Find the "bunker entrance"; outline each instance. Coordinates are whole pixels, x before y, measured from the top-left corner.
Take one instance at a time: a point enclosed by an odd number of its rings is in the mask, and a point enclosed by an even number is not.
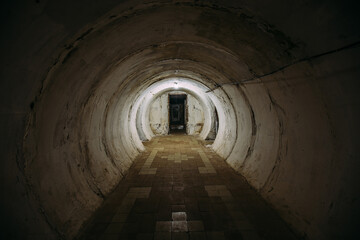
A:
[[[169,94],[169,129],[170,133],[186,133],[186,107],[187,95],[185,94]]]

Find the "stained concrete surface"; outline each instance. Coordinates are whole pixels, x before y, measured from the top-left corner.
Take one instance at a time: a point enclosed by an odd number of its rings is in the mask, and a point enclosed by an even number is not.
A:
[[[110,240],[125,239],[170,239],[192,240],[197,239],[209,239],[258,240],[262,239],[291,240],[297,239],[290,229],[276,213],[246,181],[242,176],[238,174],[221,158],[208,147],[204,146],[210,142],[199,141],[194,137],[181,134],[157,137],[146,143],[146,150],[136,160],[125,177],[111,194],[107,198],[104,203],[87,224],[79,239],[106,239]]]
[[[358,236],[358,221],[360,217],[359,176],[360,169],[359,140],[360,104],[359,100],[360,56],[360,18],[357,1],[309,1],[211,0],[144,0],[114,1],[62,0],[40,1],[8,1],[2,4],[2,17],[0,101],[1,159],[0,237],[6,239],[33,239],[43,235],[48,239],[72,239],[123,177],[137,155],[145,149],[140,140],[146,140],[137,129],[150,130],[148,122],[136,114],[142,112],[137,104],[152,86],[180,78],[188,83],[186,91],[203,100],[204,110],[210,112],[210,102],[216,107],[219,117],[219,131],[212,148],[236,171],[242,174],[251,186],[268,202],[289,225],[305,239],[324,240],[352,239]],[[153,168],[146,165],[143,172],[154,172]],[[202,137],[209,128],[211,124],[204,124]],[[213,171],[209,166],[204,166],[203,172]],[[211,114],[206,114],[205,121],[211,120]],[[182,156],[175,155],[174,159],[181,160]]]
[[[169,93],[164,93],[153,101],[150,107],[149,116],[150,127],[155,135],[167,135],[169,132],[169,115],[168,111],[169,107]],[[186,124],[186,133],[189,135],[198,135],[202,132],[202,128],[205,122],[205,118],[203,108],[197,99],[190,94],[183,92],[176,91],[172,91],[171,94],[187,94],[187,100],[185,106],[185,118],[187,119]],[[211,123],[212,127],[211,131],[214,132],[214,119],[212,119],[213,122]],[[215,139],[213,132],[210,138]],[[209,135],[206,137],[209,138]]]

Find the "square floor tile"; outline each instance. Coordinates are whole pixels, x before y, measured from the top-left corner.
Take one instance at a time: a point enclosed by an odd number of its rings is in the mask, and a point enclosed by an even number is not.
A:
[[[207,239],[212,240],[225,240],[225,237],[224,232],[206,232],[207,238]]]
[[[185,212],[186,208],[185,205],[172,205],[171,208],[172,208],[172,212]]]
[[[154,240],[171,240],[171,232],[155,232],[154,236]]]
[[[136,235],[136,240],[153,240],[154,236],[154,234],[152,233],[140,233]]]
[[[206,233],[204,232],[190,232],[190,240],[206,240]]]
[[[102,240],[119,240],[120,236],[116,234],[104,234],[102,235],[97,239]]]
[[[188,221],[188,230],[191,232],[197,232],[204,231],[204,226],[202,221]]]
[[[189,237],[188,233],[184,232],[173,232],[172,235],[172,240],[188,240],[189,238]]]
[[[172,222],[170,221],[157,221],[156,224],[156,232],[171,232]]]
[[[110,223],[106,229],[105,232],[105,234],[117,234],[121,232],[123,227],[124,223],[120,223],[121,222],[117,223]]]
[[[188,221],[173,221],[172,224],[172,232],[186,232],[188,231],[187,222]]]
[[[295,239],[284,223],[264,201],[258,193],[248,185],[244,178],[228,166],[226,162],[192,136],[180,135],[156,137],[151,141],[143,143],[147,149],[136,159],[126,175],[114,192],[106,196],[104,205],[96,214],[93,221],[85,232],[83,239],[89,240],[102,238],[113,239],[162,239],[166,240],[171,239],[234,239],[257,240],[261,239],[255,230],[260,228],[261,234],[273,239]],[[192,157],[179,163],[163,158],[176,153]],[[155,155],[152,162],[146,162],[151,154]],[[151,175],[138,175],[139,171],[144,171]],[[204,174],[199,174],[199,169],[203,170]]]
[[[120,213],[118,213],[114,215],[111,221],[114,222],[125,222],[127,218],[128,214]]]
[[[175,221],[185,221],[187,220],[187,216],[186,212],[173,212],[172,215],[172,220]]]

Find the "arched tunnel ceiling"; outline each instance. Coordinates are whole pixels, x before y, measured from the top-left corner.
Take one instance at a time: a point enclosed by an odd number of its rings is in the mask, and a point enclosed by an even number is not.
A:
[[[9,196],[1,200],[2,219],[7,219],[6,232],[19,232],[12,237],[19,239],[39,231],[50,239],[75,237],[81,227],[121,179],[142,147],[133,128],[135,100],[150,86],[170,78],[186,78],[209,89],[203,95],[208,96],[219,112],[221,123],[213,148],[232,167],[247,178],[248,182],[270,203],[298,234],[310,239],[334,239],[352,236],[356,227],[354,221],[358,215],[358,194],[356,187],[359,155],[356,150],[359,113],[358,108],[359,46],[360,32],[355,23],[360,22],[353,3],[310,1],[296,1],[291,4],[277,1],[173,1],[49,1],[40,0],[26,3],[14,2],[3,8],[2,69],[1,73],[3,144],[1,152],[5,159],[2,163],[2,187]],[[247,78],[256,80],[243,83]],[[15,207],[4,210],[9,204]]]
[[[198,82],[194,81],[190,79],[177,77],[178,78],[173,77],[171,78],[165,78],[164,80],[156,82],[150,86],[144,91],[140,92],[140,96],[136,99],[131,111],[130,124],[133,123],[132,126],[133,130],[132,131],[134,136],[137,137],[139,130],[136,126],[137,119],[142,119],[139,125],[140,125],[146,140],[150,140],[154,135],[154,134],[150,128],[149,117],[150,110],[150,106],[154,101],[155,99],[163,94],[167,94],[173,91],[180,91],[183,93],[187,93],[194,97],[199,101],[205,112],[206,117],[205,122],[205,126],[202,133],[200,135],[202,139],[206,139],[210,131],[211,124],[214,120],[211,111],[213,112],[213,104],[210,98],[207,96],[206,91],[211,90]]]

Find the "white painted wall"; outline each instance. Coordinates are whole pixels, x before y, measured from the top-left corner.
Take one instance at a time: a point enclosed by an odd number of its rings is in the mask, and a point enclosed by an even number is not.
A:
[[[187,120],[186,127],[186,131],[188,135],[199,135],[203,128],[205,120],[203,108],[198,100],[193,96],[184,92],[180,91],[174,91],[169,93],[165,93],[156,98],[150,106],[149,116],[149,120],[151,129],[155,135],[167,135],[169,131],[169,119],[168,115],[169,105],[168,98],[169,94],[187,94],[186,110]]]
[[[157,97],[154,101],[150,106],[149,117],[150,125],[151,129],[155,135],[167,135],[169,131],[168,107],[168,94],[162,94],[161,96]]]
[[[202,107],[198,101],[192,95],[188,94],[187,97],[187,108],[188,118],[186,130],[188,135],[199,135],[203,127],[205,119],[204,118],[204,112]]]

